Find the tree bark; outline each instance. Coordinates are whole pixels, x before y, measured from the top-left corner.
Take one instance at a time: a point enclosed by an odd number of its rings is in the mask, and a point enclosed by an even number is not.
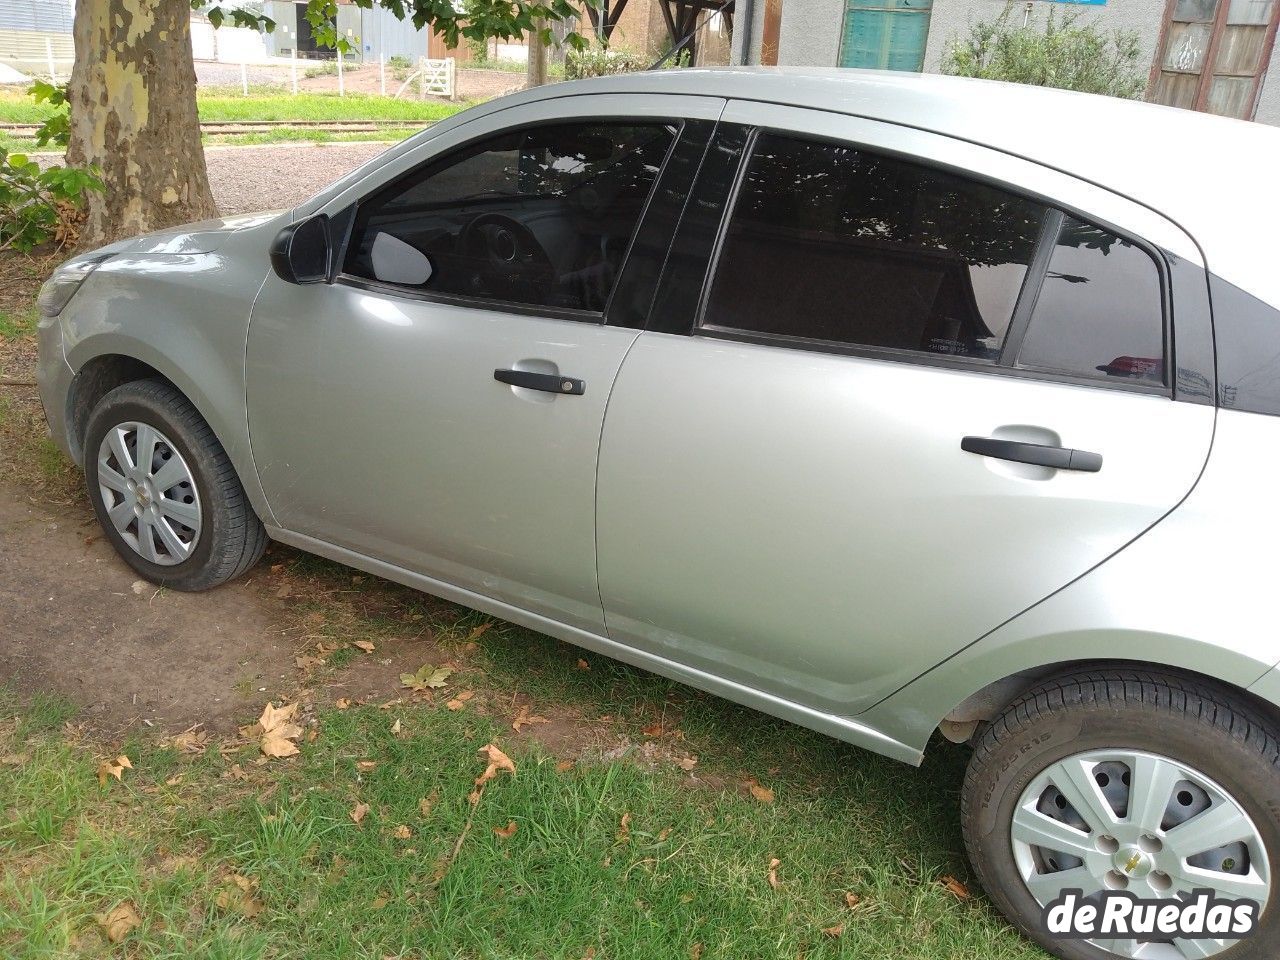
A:
[[[534,21],[533,29],[529,32],[527,42],[527,87],[533,87],[545,85],[547,81],[547,70],[548,54],[546,46],[542,42],[540,36],[541,31],[546,28],[546,21],[539,18]]]
[[[189,0],[77,0],[74,21],[76,57],[70,84],[70,140],[66,157],[70,165],[98,165],[107,188],[105,193],[90,192],[79,245],[89,248],[151,230],[217,215],[209,184],[197,117],[196,82],[191,45]]]

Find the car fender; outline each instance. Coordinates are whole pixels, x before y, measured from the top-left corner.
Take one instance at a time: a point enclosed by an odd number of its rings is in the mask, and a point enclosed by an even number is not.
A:
[[[274,521],[258,479],[249,441],[244,372],[245,345],[252,305],[269,269],[264,239],[261,258],[229,256],[223,252],[150,255],[122,254],[106,262],[93,273],[62,314],[65,359],[77,375],[95,358],[116,355],[142,361],[173,383],[196,407],[226,451],[256,512],[267,524]]]

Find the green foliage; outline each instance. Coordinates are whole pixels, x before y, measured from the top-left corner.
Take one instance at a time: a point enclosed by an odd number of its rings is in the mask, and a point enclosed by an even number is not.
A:
[[[408,19],[419,29],[429,26],[442,36],[451,48],[463,41],[483,41],[491,38],[510,39],[536,32],[544,44],[552,46],[555,37],[547,24],[577,17],[581,13],[571,0],[469,0],[464,4],[455,4],[446,0],[354,0],[353,6],[363,9],[384,8],[403,20]],[[356,50],[355,44],[338,33],[336,22],[338,10],[337,0],[308,0],[306,16],[318,45],[350,53]],[[218,4],[208,5],[208,0],[191,0],[193,9],[203,9],[215,29],[229,17],[235,25],[272,31],[275,25],[272,19],[254,10],[226,8]],[[576,32],[569,32],[564,41],[572,50],[585,50],[589,42]],[[543,27],[534,31],[540,20]]]
[[[67,86],[57,86],[44,80],[36,80],[28,90],[28,94],[38,103],[48,103],[50,111],[36,135],[36,144],[41,147],[51,144],[65,148],[69,144],[70,134],[68,92]]]
[[[1141,69],[1141,52],[1136,33],[1125,31],[1104,32],[1087,23],[1081,24],[1078,10],[1058,17],[1052,7],[1042,27],[1034,18],[1024,25],[1014,20],[1015,5],[1010,1],[998,17],[973,23],[967,35],[950,40],[942,65],[943,73],[1050,87],[1135,99],[1142,97],[1147,81]]]
[[[103,191],[104,186],[95,169],[55,166],[42,170],[38,164],[22,154],[12,154],[0,147],[0,250],[12,248],[22,252],[29,252],[41,244],[57,239],[70,211],[79,209],[88,190]]]
[[[571,80],[642,71],[648,68],[650,62],[648,58],[640,54],[629,51],[596,46],[585,50],[572,52],[566,55],[565,66],[565,78]]]

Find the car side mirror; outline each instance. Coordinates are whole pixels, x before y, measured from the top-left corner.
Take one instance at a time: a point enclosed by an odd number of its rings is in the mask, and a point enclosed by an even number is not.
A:
[[[287,226],[278,233],[271,245],[270,256],[273,269],[280,278],[290,283],[301,284],[324,282],[329,279],[332,257],[332,246],[329,217],[324,214],[318,214]]]

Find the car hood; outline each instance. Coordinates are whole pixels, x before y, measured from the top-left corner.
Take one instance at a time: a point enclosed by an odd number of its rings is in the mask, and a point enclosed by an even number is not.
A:
[[[235,234],[286,218],[286,211],[270,211],[201,221],[142,235],[101,250],[107,253],[126,253],[133,255],[200,254],[214,252]]]

